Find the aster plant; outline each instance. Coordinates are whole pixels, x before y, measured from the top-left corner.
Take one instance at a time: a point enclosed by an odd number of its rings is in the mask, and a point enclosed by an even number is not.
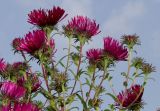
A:
[[[143,97],[147,83],[150,78],[150,74],[155,71],[155,67],[151,64],[147,63],[142,57],[131,57],[135,51],[135,47],[140,44],[139,36],[135,34],[131,35],[123,35],[120,41],[110,36],[105,36],[102,42],[104,47],[98,48],[91,48],[84,52],[84,46],[90,43],[92,39],[101,32],[99,25],[96,21],[85,16],[78,15],[68,20],[67,24],[62,25],[62,28],[57,28],[58,25],[67,15],[64,9],[55,6],[51,9],[35,9],[28,14],[28,23],[36,27],[33,31],[30,31],[22,37],[16,37],[11,43],[14,54],[19,54],[24,59],[21,61],[16,61],[13,63],[6,62],[4,58],[0,58],[0,75],[1,79],[0,84],[0,110],[3,111],[95,111],[139,111],[145,106],[145,100]],[[59,50],[54,40],[55,34],[64,37],[68,40],[68,46],[66,46],[62,57],[56,55]],[[117,63],[121,64],[123,62],[127,64],[127,71],[122,72],[115,74]],[[118,87],[123,88],[118,92],[116,91],[113,83],[115,76],[118,76],[121,81]],[[33,69],[32,64],[35,61],[39,70]],[[111,97],[112,101],[106,101],[106,97]]]

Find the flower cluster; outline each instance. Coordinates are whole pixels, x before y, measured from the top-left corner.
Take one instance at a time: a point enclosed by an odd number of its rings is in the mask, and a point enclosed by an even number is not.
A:
[[[111,96],[114,100],[113,104],[108,104],[110,109],[103,109],[106,111],[113,111],[117,110],[130,111],[139,111],[143,106],[142,96],[143,96],[145,86],[149,78],[151,72],[155,72],[155,67],[151,64],[147,63],[143,58],[137,57],[132,59],[132,54],[134,51],[134,46],[140,45],[139,38],[136,34],[132,35],[125,35],[121,37],[121,42],[109,36],[105,37],[102,42],[103,44],[103,48],[92,48],[86,51],[86,58],[83,54],[85,43],[90,41],[92,37],[100,33],[100,28],[96,21],[84,16],[76,16],[70,19],[67,25],[63,25],[60,31],[56,25],[67,16],[64,9],[55,6],[51,9],[40,9],[31,11],[28,15],[28,22],[31,24],[36,26],[34,30],[29,32],[22,37],[15,38],[12,42],[12,46],[14,53],[19,54],[22,56],[23,61],[16,61],[12,63],[7,62],[2,58],[0,58],[0,111],[68,111],[75,108],[79,109],[80,106],[83,111],[99,111],[102,104],[106,104],[104,97],[106,95]],[[114,89],[112,80],[116,74],[111,75],[117,63],[120,61],[128,63],[127,71],[115,76],[125,78],[122,82],[125,89],[117,94]],[[61,54],[57,53],[59,58],[54,57],[56,56],[55,52],[60,50],[55,50],[55,42],[53,38],[55,34],[67,36],[69,41],[68,48],[64,47],[63,53],[68,52],[60,59]],[[45,98],[46,102],[42,100],[36,100],[40,95]],[[137,81],[138,77],[143,77],[143,81]],[[107,81],[111,90],[108,90],[107,84],[104,85]],[[37,68],[33,63],[36,59]],[[79,106],[74,106],[77,101]],[[38,70],[32,70],[33,67]]]
[[[110,37],[106,37],[105,39],[104,37],[104,48],[102,49],[90,49],[90,50],[86,52],[87,58],[88,59],[90,64],[95,64],[99,62],[104,60],[104,59],[120,61],[124,61],[126,60],[128,56],[128,52],[127,48],[126,48],[118,41]]]

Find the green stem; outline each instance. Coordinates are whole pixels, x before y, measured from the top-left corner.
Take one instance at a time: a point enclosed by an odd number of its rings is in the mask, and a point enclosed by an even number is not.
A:
[[[63,111],[66,111],[66,107],[65,100],[65,94],[64,83],[62,86],[63,99],[63,106],[64,104],[63,109]]]
[[[131,87],[135,84],[136,78],[138,74],[138,69],[137,67],[135,73],[132,84],[131,83]]]
[[[86,102],[87,102],[90,96],[91,91],[93,86],[94,86],[94,83],[95,83],[95,72],[96,70],[94,70],[91,81],[92,80],[92,82],[90,86],[90,88],[88,92],[88,96],[87,96]],[[96,69],[96,68],[95,68]]]
[[[71,48],[71,38],[69,38],[69,42],[68,53],[67,63],[66,66],[65,73],[67,76],[67,71],[69,67],[70,54]]]
[[[47,77],[45,69],[43,64],[40,66],[42,67],[43,77],[44,78],[47,89],[51,95],[51,91],[49,87],[48,81],[48,77]]]
[[[78,74],[80,69],[81,62],[82,56],[82,50],[83,46],[81,42],[80,45],[80,53],[79,51],[80,54],[79,61],[77,69],[77,73],[75,74]],[[76,78],[71,92],[71,96],[73,94],[77,81],[77,80]],[[82,96],[83,96],[83,95],[82,94]]]
[[[94,99],[98,96],[99,92],[104,80],[105,80],[105,78],[107,71],[107,67],[106,66],[108,65],[105,65],[104,70],[100,84],[98,85],[98,89],[95,94],[94,97]]]
[[[129,77],[131,66],[131,61],[132,49],[129,49],[128,64],[128,68],[126,78],[126,83],[128,84]],[[127,85],[126,88],[127,90]]]

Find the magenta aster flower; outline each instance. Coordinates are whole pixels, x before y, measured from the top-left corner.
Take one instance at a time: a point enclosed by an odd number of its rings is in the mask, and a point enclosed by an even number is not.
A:
[[[65,15],[64,16],[65,10],[59,7],[54,7],[50,10],[46,10],[44,9],[34,10],[30,12],[32,13],[28,14],[29,18],[28,17],[28,22],[34,25],[36,25],[40,27],[51,26],[55,26],[56,24],[67,16],[67,14]]]
[[[4,72],[6,70],[7,64],[5,62],[3,58],[1,58],[0,61],[0,72]]]
[[[26,37],[24,38],[20,41],[19,48],[18,46],[17,50],[22,51],[24,51],[31,54],[32,55],[34,55],[35,52],[40,50],[46,41],[46,35],[44,31],[40,30],[35,30],[37,31],[30,32],[24,36]]]
[[[87,17],[79,16],[77,16],[71,19],[73,20],[69,21],[68,20],[68,25],[64,26],[64,30],[67,36],[73,35],[77,36],[79,35],[83,37],[86,37],[88,39],[95,35],[96,35],[101,32],[99,30],[99,25],[96,24],[95,20],[92,20]]]
[[[13,109],[13,111],[41,111],[38,107],[38,106],[30,102],[28,103],[15,103]]]
[[[142,98],[141,100],[144,91],[143,87],[139,85],[135,85],[130,88],[124,91],[123,91],[120,93],[119,94],[117,97],[118,100],[117,105],[120,106],[120,105],[124,108],[128,108],[133,110],[134,109],[138,107],[139,108],[142,104]]]
[[[5,96],[6,97],[10,98],[11,99],[19,99],[19,98],[24,96],[26,92],[26,89],[25,88],[20,86],[13,82],[9,81],[5,82],[4,81],[1,87],[1,94]]]
[[[128,53],[127,48],[124,47],[121,43],[114,39],[110,37],[106,37],[105,39],[104,37],[104,51],[107,55],[115,60],[119,60],[117,61],[122,60],[126,60],[127,56],[128,58]]]
[[[103,54],[103,50],[101,49],[90,49],[90,50],[86,52],[87,58],[88,59],[90,64],[95,64],[101,61]]]

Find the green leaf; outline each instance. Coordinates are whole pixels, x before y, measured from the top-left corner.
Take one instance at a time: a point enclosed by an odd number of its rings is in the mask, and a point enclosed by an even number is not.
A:
[[[65,56],[63,56],[57,63],[56,65],[55,63],[55,67],[57,67],[60,62],[65,58],[69,56],[67,55]]]
[[[62,67],[65,68],[65,66],[61,61],[59,62]]]
[[[90,82],[87,77],[86,79],[85,77],[86,83],[89,87],[90,86]]]
[[[70,111],[74,109],[76,109],[79,111],[79,107],[73,107],[68,110]],[[76,110],[74,110],[74,111],[75,111]]]
[[[79,53],[80,50],[80,46],[76,46],[72,45]]]
[[[127,87],[128,85],[127,81],[124,81],[123,84],[124,87]]]
[[[125,77],[127,77],[127,74],[124,72],[122,72],[121,75]]]
[[[106,109],[103,111],[112,111],[110,109]]]
[[[89,67],[88,65],[87,72],[89,75],[90,75],[94,73],[95,69],[95,67],[91,65]]]
[[[83,109],[86,110],[87,110],[87,105],[83,98],[78,94],[76,94],[77,96],[80,100],[83,106]]]
[[[75,97],[75,95],[72,95],[68,97],[66,101],[66,104],[70,104],[74,101]]]
[[[117,101],[117,97],[114,95],[110,93],[106,93],[106,95],[108,95],[115,101]]]
[[[111,81],[113,77],[111,76],[109,76],[108,79],[108,81]]]
[[[77,53],[73,53],[75,54],[71,54],[73,55],[71,56],[74,63],[74,64],[78,66],[79,62],[79,55]]]
[[[81,69],[80,69],[76,76],[77,81],[79,77],[80,79],[80,76],[84,73],[86,72],[84,71]]]

